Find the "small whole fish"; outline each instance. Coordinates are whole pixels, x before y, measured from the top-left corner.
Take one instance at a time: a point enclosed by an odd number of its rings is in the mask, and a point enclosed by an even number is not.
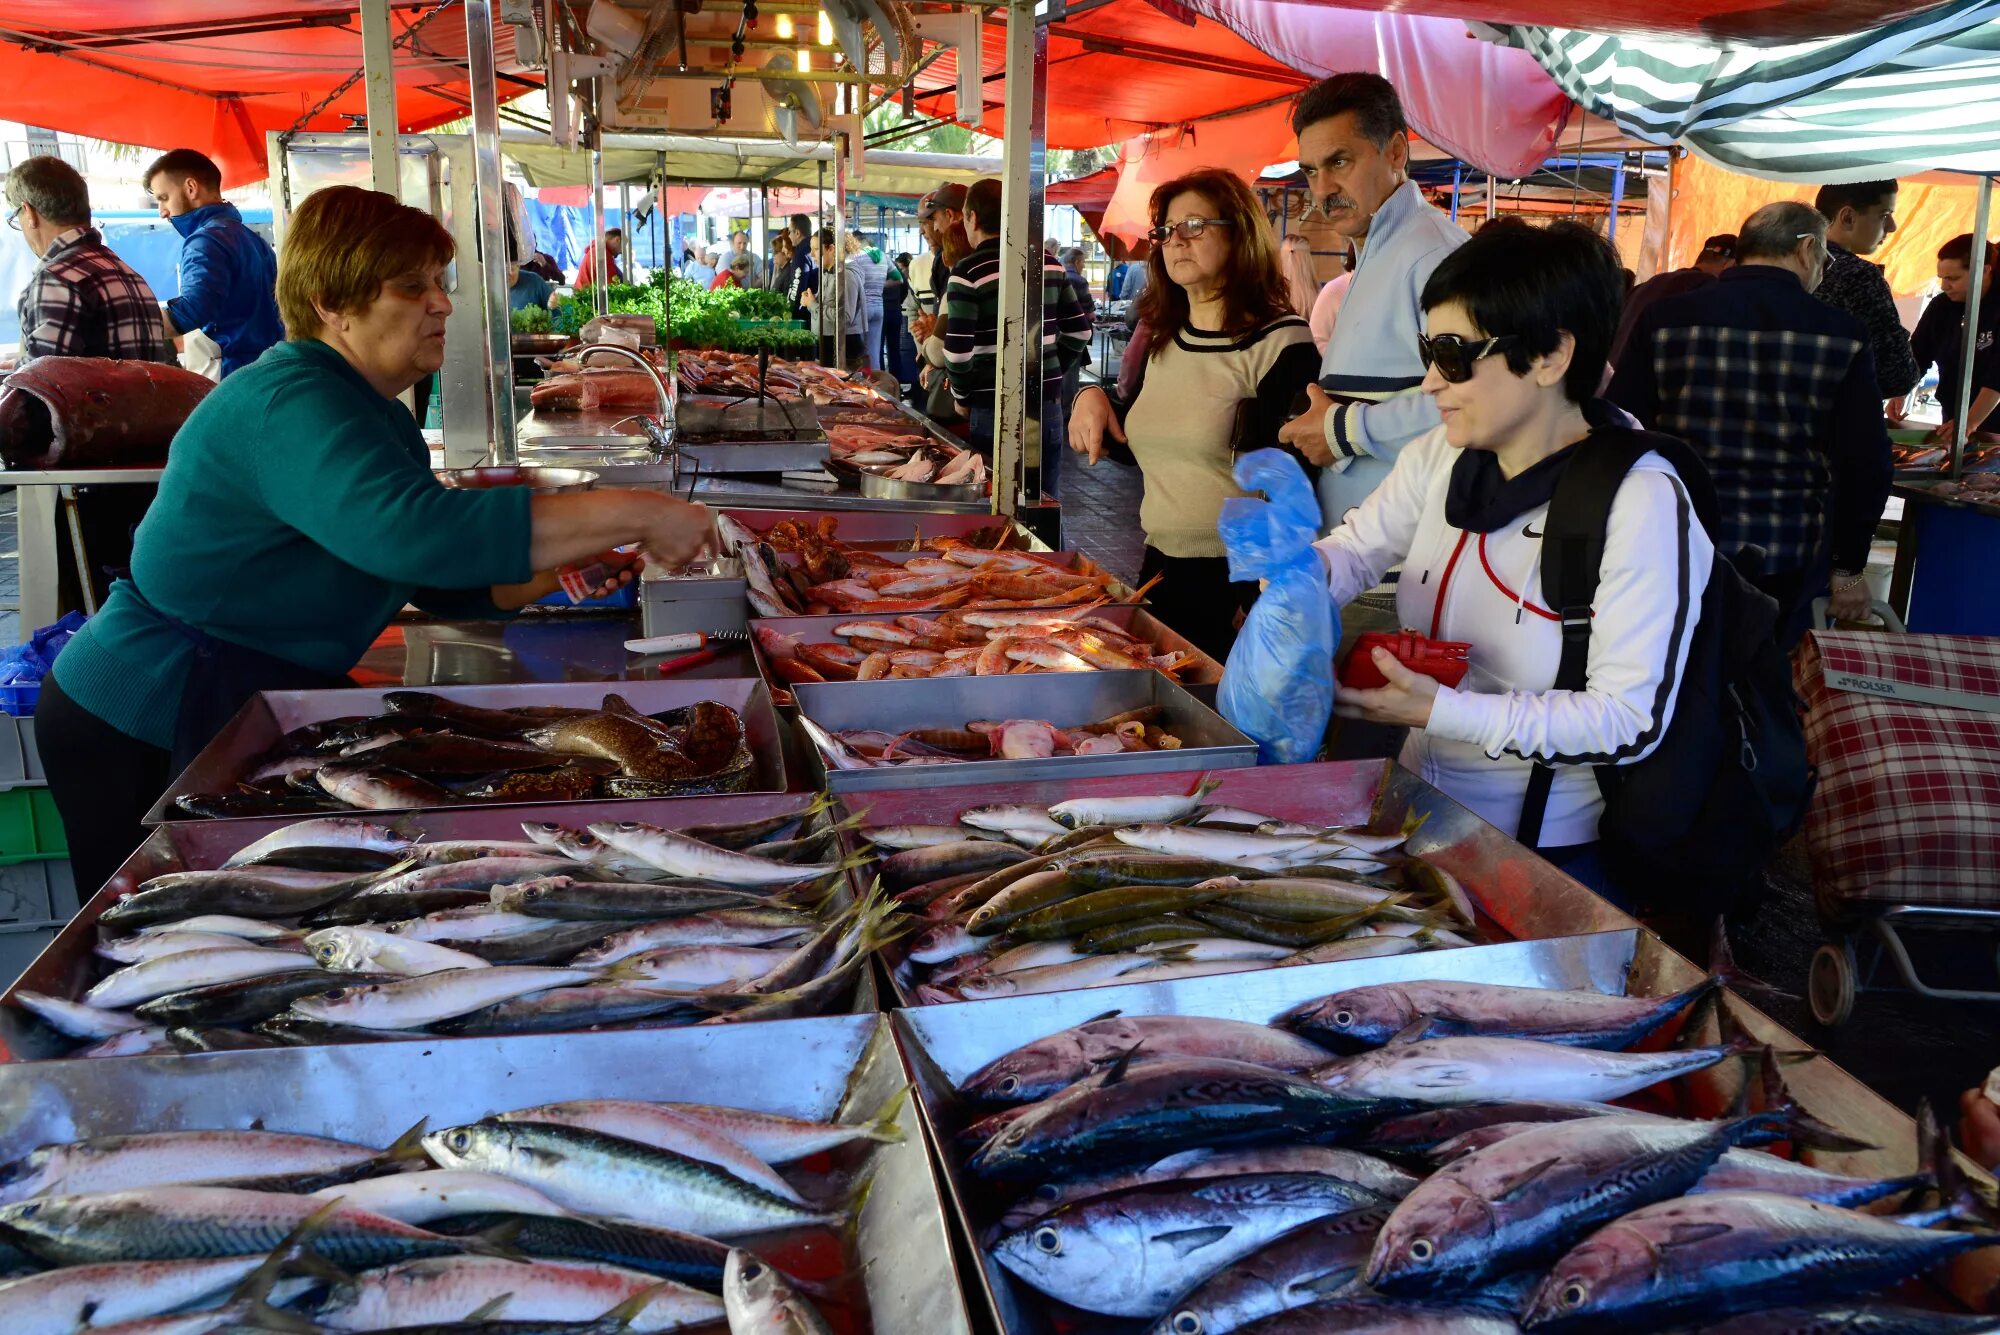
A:
[[[59,1194],[70,1196],[185,1184],[261,1181],[290,1178],[334,1181],[401,1164],[417,1146],[412,1136],[385,1150],[319,1137],[253,1130],[215,1130],[112,1135],[42,1147],[0,1169],[0,1204]]]
[[[305,1019],[375,1030],[413,1029],[463,1015],[522,995],[600,978],[598,970],[520,966],[495,966],[484,969],[453,970],[414,978],[335,989],[316,996],[300,997],[291,1003],[291,1013]]]
[[[600,1099],[543,1105],[500,1115],[502,1122],[529,1122],[575,1127],[673,1152],[716,1165],[739,1178],[802,1207],[807,1204],[793,1186],[767,1164],[729,1137],[655,1104],[623,1100]]]
[[[591,1322],[608,1311],[647,1296],[623,1327],[636,1332],[666,1331],[714,1320],[722,1315],[723,1305],[715,1296],[647,1274],[591,1262],[500,1259],[488,1257],[456,1257],[415,1260],[357,1276],[352,1284],[338,1287],[334,1299],[314,1314],[323,1327],[342,1332],[446,1325],[463,1321],[473,1312],[489,1309],[506,1322]]]
[[[728,1237],[782,1227],[830,1222],[835,1216],[800,1207],[708,1163],[676,1153],[578,1128],[523,1122],[493,1122],[436,1131],[424,1141],[434,1160],[448,1166],[492,1172],[526,1183],[567,1208],[716,1237]]]
[[[142,1020],[163,1025],[202,1027],[235,1024],[254,1024],[282,1013],[295,999],[345,984],[374,981],[372,975],[340,972],[306,967],[307,961],[294,955],[294,970],[171,993],[139,1005],[133,1013]]]
[[[1278,1238],[1218,1272],[1173,1303],[1170,1310],[1155,1323],[1147,1335],[1226,1335],[1260,1319],[1336,1297],[1357,1284],[1366,1268],[1374,1234],[1388,1214],[1387,1206],[1375,1205],[1317,1219]]]
[[[1755,1048],[1747,1039],[1716,1046],[1643,1053],[1613,1053],[1521,1039],[1472,1037],[1429,1039],[1392,1046],[1336,1060],[1311,1072],[1310,1078],[1322,1088],[1359,1099],[1405,1100],[1432,1104],[1469,1103],[1515,1100],[1611,1101],[1669,1079],[1699,1071]]]
[[[651,984],[620,982],[566,986],[503,1001],[436,1024],[435,1031],[460,1036],[493,1035],[570,1031],[656,1019],[690,1020],[706,1013],[686,996]]]
[[[877,847],[897,852],[967,841],[969,836],[966,829],[960,826],[907,824],[894,826],[863,827],[856,833]]]
[[[1299,951],[1288,957],[1286,963],[1295,965],[1338,962],[1348,960],[1392,957],[1422,951],[1425,944],[1419,939],[1396,936],[1372,935],[1366,937],[1337,940]]]
[[[87,1005],[115,1009],[127,1008],[177,992],[285,972],[298,971],[302,961],[297,952],[276,950],[237,941],[233,947],[173,954],[126,966],[98,981],[82,998]]]
[[[489,902],[460,909],[442,910],[422,917],[382,923],[380,930],[415,940],[432,942],[455,941],[466,942],[499,939],[544,931],[549,925],[547,918],[507,912]]]
[[[966,1000],[983,1000],[1001,997],[1035,995],[1094,986],[1113,981],[1152,962],[1149,956],[1129,953],[1125,954],[1089,956],[1074,962],[1022,969],[1000,974],[975,974],[959,979],[953,986]]]
[[[1137,1049],[1136,1062],[1181,1058],[1225,1058],[1281,1071],[1298,1072],[1323,1064],[1328,1056],[1317,1044],[1268,1026],[1235,1020],[1166,1015],[1104,1017],[1031,1042],[991,1062],[967,1078],[958,1092],[970,1101],[996,1105],[1029,1102],[1045,1099]]]
[[[586,882],[562,874],[494,888],[492,904],[502,911],[552,919],[589,921],[620,920],[646,920],[691,915],[723,908],[753,907],[762,902],[755,896],[734,890],[675,884],[635,884],[620,882]]]
[[[1027,861],[1031,855],[1010,844],[981,838],[923,846],[895,853],[880,862],[877,870],[885,886],[894,892],[943,877],[982,871],[996,871]]]
[[[123,1012],[106,1009],[27,990],[19,990],[14,994],[13,1001],[66,1037],[85,1040],[102,1040],[145,1027],[145,1022]]]
[[[648,951],[626,958],[622,967],[628,977],[656,987],[688,992],[745,987],[767,976],[785,960],[787,951],[760,947],[702,945],[665,947]]]
[[[661,869],[621,853],[590,834],[552,823],[523,824],[523,831],[539,846],[552,849],[570,861],[596,868],[603,874],[629,880],[645,881],[663,879],[668,875]]]
[[[670,874],[727,885],[776,887],[816,878],[841,870],[842,863],[799,864],[775,862],[748,854],[721,849],[669,830],[637,822],[609,822],[589,826],[589,833],[609,846]]]
[[[1035,1288],[1081,1310],[1115,1316],[1155,1318],[1164,1314],[1174,1299],[1222,1269],[1302,1225],[1379,1201],[1340,1181],[1309,1174],[1269,1174],[1142,1186],[1077,1202],[1000,1239],[991,1250],[996,1260]]]
[[[92,949],[94,954],[116,963],[130,964],[198,950],[242,948],[248,943],[238,937],[216,934],[183,931],[141,934],[101,941]],[[279,939],[274,938],[261,944],[271,948],[284,948]]]
[[[1876,1291],[1924,1272],[1954,1255],[1996,1243],[1989,1235],[1932,1230],[1941,1213],[1896,1217],[1871,1215],[1785,1196],[1743,1192],[1698,1195],[1646,1207],[1604,1226],[1554,1263],[1534,1295],[1521,1324],[1530,1329],[1556,1331],[1599,1329],[1611,1324],[1645,1329],[1687,1320],[1706,1325],[1725,1315],[1755,1309]]]
[[[1383,1045],[1423,1021],[1422,1037],[1461,1035],[1504,1037],[1620,1051],[1627,1050],[1719,988],[1721,979],[1711,978],[1684,991],[1662,998],[1632,998],[1592,992],[1460,982],[1421,981],[1372,985],[1340,992],[1291,1010],[1275,1021],[1336,1051],[1352,1052]]]
[[[412,1225],[427,1225],[441,1219],[492,1212],[569,1217],[570,1212],[528,1186],[488,1173],[436,1169],[381,1176],[325,1188],[311,1194],[322,1200],[340,1200],[343,1204]]]
[[[264,1265],[261,1255],[207,1259],[127,1261],[75,1266],[0,1282],[0,1328],[12,1335],[71,1335],[80,1330],[139,1320],[209,1301],[227,1293]]]
[[[731,1335],[832,1335],[821,1315],[780,1272],[760,1258],[741,1249],[730,1252],[726,1263],[722,1297]]]
[[[667,1113],[678,1121],[691,1122],[730,1139],[767,1164],[782,1164],[856,1143],[901,1143],[905,1138],[898,1124],[908,1093],[897,1092],[867,1121],[856,1123],[811,1121],[778,1114],[701,1104],[665,1103],[644,1105]]]
[[[1170,1156],[1147,1167],[1061,1183],[1043,1183],[1008,1210],[1001,1218],[1001,1227],[1011,1230],[1075,1201],[1151,1183],[1276,1173],[1306,1173],[1338,1179],[1370,1193],[1384,1202],[1402,1199],[1417,1185],[1419,1179],[1384,1160],[1350,1149],[1312,1145],[1275,1145],[1223,1151],[1196,1150]],[[1388,1212],[1385,1205],[1370,1232],[1370,1238]]]
[[[295,938],[298,934],[295,929],[278,923],[226,914],[208,914],[180,920],[152,923],[137,929],[140,935],[187,933],[197,933],[235,937],[242,940],[265,941]]]
[[[322,929],[308,935],[305,940],[314,957],[325,968],[345,971],[417,976],[449,970],[488,968],[488,962],[480,957],[432,943],[354,925]]]
[[[361,888],[369,878],[343,878],[306,884],[286,884],[262,871],[187,873],[188,879],[156,878],[108,908],[99,920],[107,929],[142,928],[149,924],[179,920],[206,911],[261,919],[294,918],[337,902]]]
[[[592,1219],[558,1216],[491,1213],[454,1216],[436,1221],[436,1230],[452,1236],[470,1236],[504,1225],[508,1248],[525,1255],[541,1259],[592,1261],[621,1267],[684,1283],[711,1293],[720,1292],[727,1246],[693,1234],[651,1227],[613,1218]]]
[[[315,770],[314,779],[328,795],[355,808],[370,810],[388,810],[452,805],[450,793],[427,780],[406,771],[369,763],[365,757],[352,761],[329,762]]]
[[[630,927],[605,937],[599,944],[575,955],[571,962],[578,967],[605,967],[646,951],[674,946],[777,946],[795,943],[813,928],[815,920],[807,914],[769,906],[724,909]]]
[[[390,826],[350,817],[326,817],[290,823],[241,848],[224,860],[222,867],[226,869],[245,865],[294,848],[348,848],[397,854],[413,843],[412,839]]]
[[[1048,817],[1064,829],[1077,829],[1096,826],[1142,825],[1163,825],[1182,820],[1199,810],[1210,793],[1220,786],[1220,780],[1204,779],[1193,793],[1183,797],[1171,795],[1085,798],[1065,801],[1048,809]]]

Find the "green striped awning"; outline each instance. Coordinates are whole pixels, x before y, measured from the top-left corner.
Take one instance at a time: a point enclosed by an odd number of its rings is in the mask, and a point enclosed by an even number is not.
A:
[[[1882,179],[1938,168],[2000,174],[2000,0],[1958,0],[1875,28],[1841,37],[1773,46],[1728,46],[1608,35],[1547,27],[1472,25],[1479,36],[1527,51],[1572,99],[1648,143],[1677,143],[1730,170],[1774,180],[1829,182]]]

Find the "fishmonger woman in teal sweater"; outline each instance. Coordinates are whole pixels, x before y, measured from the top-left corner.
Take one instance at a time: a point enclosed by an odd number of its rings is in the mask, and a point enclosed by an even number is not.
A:
[[[278,263],[277,296],[288,338],[221,384],[175,436],[157,498],[137,533],[130,579],[116,582],[103,608],[61,652],[37,708],[37,737],[80,887],[95,891],[144,837],[140,819],[180,769],[255,691],[351,685],[344,676],[406,602],[444,618],[503,617],[556,588],[555,569],[630,542],[662,561],[683,562],[699,552],[710,529],[706,510],[660,493],[618,490],[540,497],[523,489],[449,490],[434,478],[416,421],[396,397],[442,365],[449,301],[443,285],[454,242],[432,217],[373,191],[334,186],[309,195],[289,222]]]

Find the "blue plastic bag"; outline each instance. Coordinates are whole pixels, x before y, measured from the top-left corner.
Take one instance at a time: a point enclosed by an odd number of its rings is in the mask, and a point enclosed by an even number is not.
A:
[[[56,622],[35,631],[28,643],[10,647],[0,653],[0,684],[16,684],[37,683],[44,679],[61,649],[87,619],[84,613],[74,610]]]
[[[1217,701],[1224,717],[1259,744],[1260,764],[1310,763],[1320,753],[1334,698],[1333,662],[1339,634],[1324,564],[1312,545],[1318,536],[1320,513],[1317,495],[1296,460],[1282,450],[1261,449],[1241,456],[1233,472],[1239,487],[1265,495],[1226,499],[1222,507],[1218,529],[1227,548],[1232,580],[1265,580],[1268,584],[1247,617],[1227,662]]]

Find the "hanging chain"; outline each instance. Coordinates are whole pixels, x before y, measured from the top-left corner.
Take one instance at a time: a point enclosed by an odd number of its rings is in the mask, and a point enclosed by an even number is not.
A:
[[[279,135],[279,145],[282,150],[316,118],[343,96],[366,76],[365,66],[357,69],[311,108],[306,111],[286,130]],[[424,14],[391,41],[391,49],[408,45],[422,29],[444,12],[457,4],[459,0],[441,0],[438,4]]]

